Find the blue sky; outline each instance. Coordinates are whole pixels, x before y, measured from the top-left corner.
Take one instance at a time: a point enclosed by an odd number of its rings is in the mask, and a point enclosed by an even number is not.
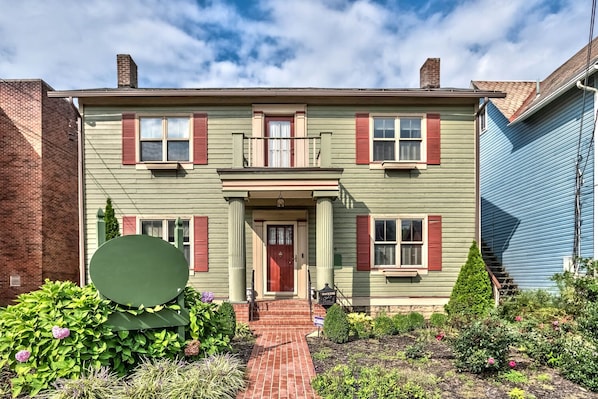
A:
[[[139,87],[371,87],[406,88],[419,86],[419,69],[427,57],[441,57],[441,86],[446,87],[469,87],[470,80],[535,80],[544,78],[586,44],[590,34],[591,0],[312,0],[33,0],[0,0],[0,79],[42,78],[57,90],[109,87],[116,87],[116,53],[130,53],[139,66]]]

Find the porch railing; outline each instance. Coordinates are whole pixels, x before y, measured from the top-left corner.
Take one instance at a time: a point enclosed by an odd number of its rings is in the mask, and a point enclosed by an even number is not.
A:
[[[351,312],[353,311],[353,307],[350,300],[344,294],[340,288],[335,284],[334,285],[334,289],[335,289],[337,294],[336,299],[337,297],[337,302],[345,311],[346,312]]]
[[[331,151],[331,132],[322,132],[319,137],[314,136],[306,137],[247,137],[242,133],[233,133],[233,168],[257,167],[278,168],[307,168],[330,167]]]

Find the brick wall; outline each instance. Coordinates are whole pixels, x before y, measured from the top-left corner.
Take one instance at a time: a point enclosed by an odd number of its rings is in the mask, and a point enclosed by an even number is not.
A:
[[[78,280],[77,170],[77,140],[76,115],[74,109],[64,99],[48,99],[45,94],[50,88],[42,80],[0,81],[0,305],[9,304],[18,294],[36,289],[43,283],[44,278]],[[10,287],[10,276],[20,276],[20,287]],[[74,124],[74,130],[69,130],[69,121]]]

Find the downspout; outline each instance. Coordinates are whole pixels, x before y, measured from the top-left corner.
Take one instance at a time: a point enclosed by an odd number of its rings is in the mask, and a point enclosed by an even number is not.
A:
[[[78,162],[77,166],[78,184],[78,223],[79,241],[78,245],[79,255],[79,283],[81,287],[86,286],[85,254],[84,247],[84,224],[83,201],[83,140],[82,117],[78,109],[74,105],[72,96],[68,99],[77,113],[78,147]]]
[[[587,86],[582,84],[579,80],[576,85],[579,89],[595,93],[594,94],[594,119],[593,124],[596,125],[596,118],[598,110],[598,89],[593,87]],[[598,152],[594,150],[594,190],[593,188],[594,198],[593,198],[595,210],[598,199],[598,193],[596,189],[596,172],[598,163]],[[594,228],[594,235],[593,240],[594,244],[593,257],[594,259],[598,259],[598,232]],[[598,212],[594,211],[594,227],[598,222]],[[598,70],[598,68],[595,64],[594,68]],[[580,253],[580,247],[577,252]]]

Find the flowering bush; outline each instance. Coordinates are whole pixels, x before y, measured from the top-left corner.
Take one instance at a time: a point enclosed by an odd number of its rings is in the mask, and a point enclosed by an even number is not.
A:
[[[462,330],[457,338],[452,342],[456,360],[456,367],[462,370],[466,370],[475,373],[480,373],[486,370],[498,370],[507,366],[507,357],[511,345],[515,343],[516,334],[508,327],[506,323],[498,319],[493,318],[489,318],[484,320],[476,321],[467,326]]]
[[[106,301],[102,300],[92,286],[81,288],[70,282],[46,282],[40,290],[20,295],[16,304],[0,310],[0,368],[8,366],[16,375],[11,381],[14,396],[18,396],[21,392],[29,392],[34,395],[58,378],[73,378],[80,375],[83,362],[93,366],[108,365],[110,361],[105,338],[110,338],[113,334],[105,324],[109,312]]]

